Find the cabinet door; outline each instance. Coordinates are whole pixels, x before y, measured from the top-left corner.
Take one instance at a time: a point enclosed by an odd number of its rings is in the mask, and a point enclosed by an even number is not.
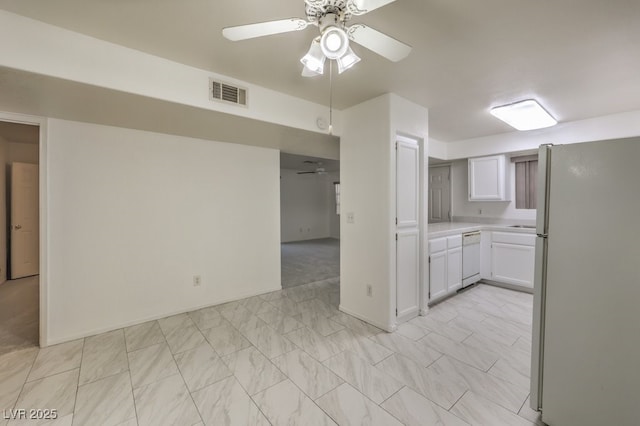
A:
[[[430,300],[433,300],[443,296],[447,293],[447,264],[446,260],[447,251],[442,251],[440,252],[432,253],[430,256],[429,273],[430,283]]]
[[[405,228],[417,228],[419,225],[420,204],[419,185],[420,181],[419,152],[419,145],[415,142],[398,141],[396,159],[397,163],[396,168],[396,211],[397,225],[398,229]]]
[[[462,287],[462,247],[458,247],[447,251],[447,292],[451,293],[456,291]]]
[[[493,156],[477,158],[472,158],[468,160],[468,169],[469,201],[502,201],[506,200],[506,191],[505,156],[504,155]]]
[[[419,231],[414,230],[398,232],[397,236],[396,283],[396,306],[398,318],[417,315],[419,308],[419,286],[420,282],[419,267]]]
[[[496,281],[512,284],[529,288],[533,288],[534,271],[535,261],[535,246],[518,245],[501,243],[492,243],[492,279]]]
[[[491,247],[492,241],[492,231],[481,231],[480,258],[480,275],[481,279],[492,279],[491,274],[492,267],[491,263],[492,253]]]

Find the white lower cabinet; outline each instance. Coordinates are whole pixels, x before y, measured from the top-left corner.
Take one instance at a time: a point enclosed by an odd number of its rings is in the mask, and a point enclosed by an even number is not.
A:
[[[528,288],[533,288],[535,264],[535,235],[499,232],[493,232],[491,248],[491,280]]]
[[[429,240],[429,300],[435,300],[443,297],[456,291],[462,287],[462,239],[460,234],[455,236],[439,238]]]
[[[429,296],[429,300],[440,298],[447,294],[447,265],[446,258],[447,252],[445,250],[430,254],[429,259],[429,281],[430,285]]]
[[[456,291],[462,287],[462,247],[458,247],[453,249],[447,250],[447,286],[448,292]]]
[[[481,278],[489,280],[529,289],[533,288],[535,264],[535,241],[536,235],[515,232],[483,231],[481,242]],[[462,234],[448,237],[434,238],[429,240],[429,301],[440,299],[453,293],[462,287],[463,271]]]

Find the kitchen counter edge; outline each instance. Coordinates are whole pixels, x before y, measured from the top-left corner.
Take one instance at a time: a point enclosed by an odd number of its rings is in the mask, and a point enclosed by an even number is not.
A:
[[[436,238],[445,237],[475,231],[491,231],[508,232],[526,234],[536,234],[536,228],[521,228],[508,225],[491,224],[461,223],[451,222],[449,223],[441,223],[429,224],[427,230],[427,239],[430,240]],[[447,229],[440,229],[444,227]]]

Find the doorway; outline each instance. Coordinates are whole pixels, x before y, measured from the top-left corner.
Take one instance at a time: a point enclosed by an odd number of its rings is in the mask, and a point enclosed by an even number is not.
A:
[[[339,161],[321,158],[281,153],[280,164],[281,248],[281,280],[283,289],[321,282],[339,284],[340,266],[340,239],[339,190],[340,186]]]
[[[449,164],[441,165],[429,164],[429,185],[428,192],[429,196],[428,211],[428,223],[451,222],[451,181],[450,179],[451,173]]]
[[[0,202],[3,206],[0,210],[0,354],[39,345],[40,314],[39,303],[40,284],[39,275],[39,254],[40,250],[39,221],[39,174],[40,130],[39,126],[5,121],[0,121],[0,164],[4,165],[5,172],[0,174]]]

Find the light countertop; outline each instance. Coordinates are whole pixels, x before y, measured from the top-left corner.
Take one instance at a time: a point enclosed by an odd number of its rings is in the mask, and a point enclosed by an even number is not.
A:
[[[508,225],[494,224],[485,224],[466,222],[442,222],[429,224],[427,229],[428,233],[428,239],[442,237],[475,231],[498,231],[522,233],[531,234],[535,234],[535,228],[519,228]]]

